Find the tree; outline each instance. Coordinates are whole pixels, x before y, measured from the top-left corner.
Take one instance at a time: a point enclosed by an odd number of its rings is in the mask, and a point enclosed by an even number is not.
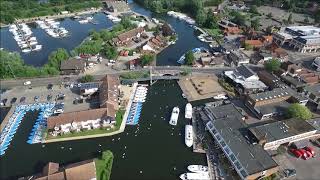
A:
[[[247,43],[245,43],[244,46],[245,50],[252,50],[253,48],[253,46]]]
[[[83,76],[80,80],[80,82],[84,83],[91,82],[95,79],[94,78],[92,75],[87,75]]]
[[[55,51],[51,52],[48,58],[48,65],[51,67],[55,67],[53,68],[59,69],[62,61],[64,61],[68,59],[69,57],[69,55],[66,49],[60,48],[59,48]]]
[[[185,64],[188,65],[192,65],[194,62],[195,58],[193,53],[190,49],[185,55]]]
[[[305,17],[304,20],[305,23],[309,23],[310,22],[308,17]]]
[[[120,24],[123,26],[124,29],[129,29],[133,27],[135,25],[132,24],[130,19],[128,18],[130,17],[124,16],[121,18]]]
[[[191,68],[188,67],[184,67],[181,73],[181,75],[186,76],[192,73],[192,72]]]
[[[264,63],[264,65],[267,71],[271,72],[278,71],[280,68],[281,62],[279,60],[275,59],[272,59]]]
[[[260,24],[260,22],[258,18],[257,18],[251,21],[251,27],[255,30],[259,30]]]
[[[311,118],[312,118],[312,114],[308,108],[304,106],[297,103],[293,103],[295,104],[290,105],[288,109],[287,110],[287,116],[290,118],[297,118],[303,120],[307,120]]]
[[[258,6],[258,7],[262,5],[262,0],[254,0],[253,3],[254,5]]]
[[[217,29],[218,27],[218,18],[211,13],[210,12],[207,16],[206,20],[204,24],[205,27],[208,28],[213,29]]]
[[[246,20],[245,16],[236,11],[234,11],[230,14],[233,16],[232,21],[239,25],[240,25],[240,26],[245,24]]]
[[[200,11],[199,9],[196,15],[196,22],[200,25],[202,26],[202,24],[203,26],[206,20],[206,12],[205,14],[204,9],[200,9]]]
[[[293,19],[292,14],[291,12],[287,20],[288,23],[291,24],[293,23]]]
[[[156,57],[152,54],[144,54],[140,57],[141,63],[141,65],[144,66],[150,64],[155,58]]]
[[[254,14],[259,14],[258,10],[256,5],[252,5],[250,8],[250,12]]]
[[[114,59],[116,58],[118,53],[116,48],[112,46],[108,45],[105,45],[104,49],[104,53],[107,58],[110,59]]]

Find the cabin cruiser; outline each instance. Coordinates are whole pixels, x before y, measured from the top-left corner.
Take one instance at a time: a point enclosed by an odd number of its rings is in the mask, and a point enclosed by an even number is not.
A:
[[[185,173],[180,175],[180,179],[185,180],[208,180],[210,179],[209,174],[208,172],[204,173]]]
[[[185,118],[187,119],[191,119],[192,117],[192,105],[189,103],[187,103],[185,109]]]
[[[188,168],[188,170],[195,173],[208,172],[208,167],[207,166],[199,165],[190,165],[186,168]]]
[[[177,125],[178,118],[180,110],[179,111],[179,107],[174,107],[170,118],[169,124],[173,125]]]
[[[185,144],[189,147],[191,147],[193,144],[193,132],[192,125],[186,125],[185,128]]]

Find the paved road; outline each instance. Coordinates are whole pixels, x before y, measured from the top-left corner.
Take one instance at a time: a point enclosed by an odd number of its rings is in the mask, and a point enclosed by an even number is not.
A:
[[[1,80],[0,85],[1,89],[8,89],[19,86],[23,86],[23,83],[27,81],[31,81],[33,87],[41,86],[45,86],[49,84],[59,85],[63,82],[76,82],[84,75],[70,75],[68,76],[58,76],[54,77],[38,78],[27,79],[5,80]],[[189,68],[191,69],[193,73],[202,73],[215,74],[219,74],[226,70],[234,69],[229,67],[225,67],[223,68]],[[167,70],[172,71],[177,71],[177,73],[185,69],[185,67],[175,66],[154,66],[156,67],[152,67],[155,72],[159,71],[163,71]],[[96,79],[94,80],[99,80],[103,78],[106,74],[120,74],[126,72],[130,72],[126,70],[122,71],[108,72],[104,74],[97,74],[92,76]],[[149,70],[149,68],[145,68],[140,70],[135,70],[138,71],[142,71]],[[69,79],[64,79],[67,78]]]

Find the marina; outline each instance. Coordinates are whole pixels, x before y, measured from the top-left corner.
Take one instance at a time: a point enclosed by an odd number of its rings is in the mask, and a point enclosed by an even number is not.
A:
[[[45,30],[48,35],[55,38],[61,38],[65,37],[69,35],[69,33],[65,28],[61,27],[60,26],[60,22],[56,21],[55,21],[52,19],[47,19],[42,21],[39,20],[35,22],[39,25],[39,27],[44,30]]]
[[[9,26],[9,31],[13,34],[14,38],[14,39],[19,47],[20,47],[22,52],[24,53],[28,53],[32,51],[38,51],[42,49],[42,45],[38,44],[36,37],[32,36],[32,32],[29,26],[24,23],[20,23],[22,24],[13,24]]]
[[[142,108],[143,103],[146,101],[147,92],[148,90],[146,86],[144,85],[138,85],[135,90],[135,92],[132,101],[130,109],[128,115],[127,119],[126,124],[131,125],[137,125],[139,122],[139,120]]]

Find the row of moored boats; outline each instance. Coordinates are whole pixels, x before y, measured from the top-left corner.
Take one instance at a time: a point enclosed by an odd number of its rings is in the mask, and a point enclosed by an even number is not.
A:
[[[116,23],[121,21],[121,19],[117,17],[110,14],[106,15],[108,19],[109,19],[113,22]]]
[[[166,13],[170,16],[180,19],[180,20],[184,20],[186,22],[191,25],[195,24],[195,20],[185,14],[178,12],[173,11],[169,11]]]
[[[207,166],[199,165],[190,165],[186,168],[191,172],[184,173],[180,175],[180,179],[185,180],[208,180],[210,179],[209,175],[208,168]]]
[[[189,147],[191,147],[193,144],[193,129],[192,125],[186,125],[185,128],[185,144]],[[174,107],[172,111],[172,112],[169,123],[171,125],[177,125],[179,115],[180,111],[179,107]],[[189,120],[192,118],[192,105],[189,103],[187,103],[185,109],[185,118]]]
[[[32,36],[32,32],[30,28],[27,24],[23,23],[19,24],[13,24],[9,26],[9,31],[13,34],[14,38],[18,45],[24,53],[28,53],[32,51],[38,51],[42,49],[42,45],[39,45],[37,41],[36,37]]]
[[[65,29],[66,28],[60,27],[60,22],[56,21],[55,21],[52,19],[46,19],[44,20],[40,20],[36,21],[40,28],[45,30],[47,34],[51,36],[51,37],[58,38],[62,38],[68,36],[69,32]]]

